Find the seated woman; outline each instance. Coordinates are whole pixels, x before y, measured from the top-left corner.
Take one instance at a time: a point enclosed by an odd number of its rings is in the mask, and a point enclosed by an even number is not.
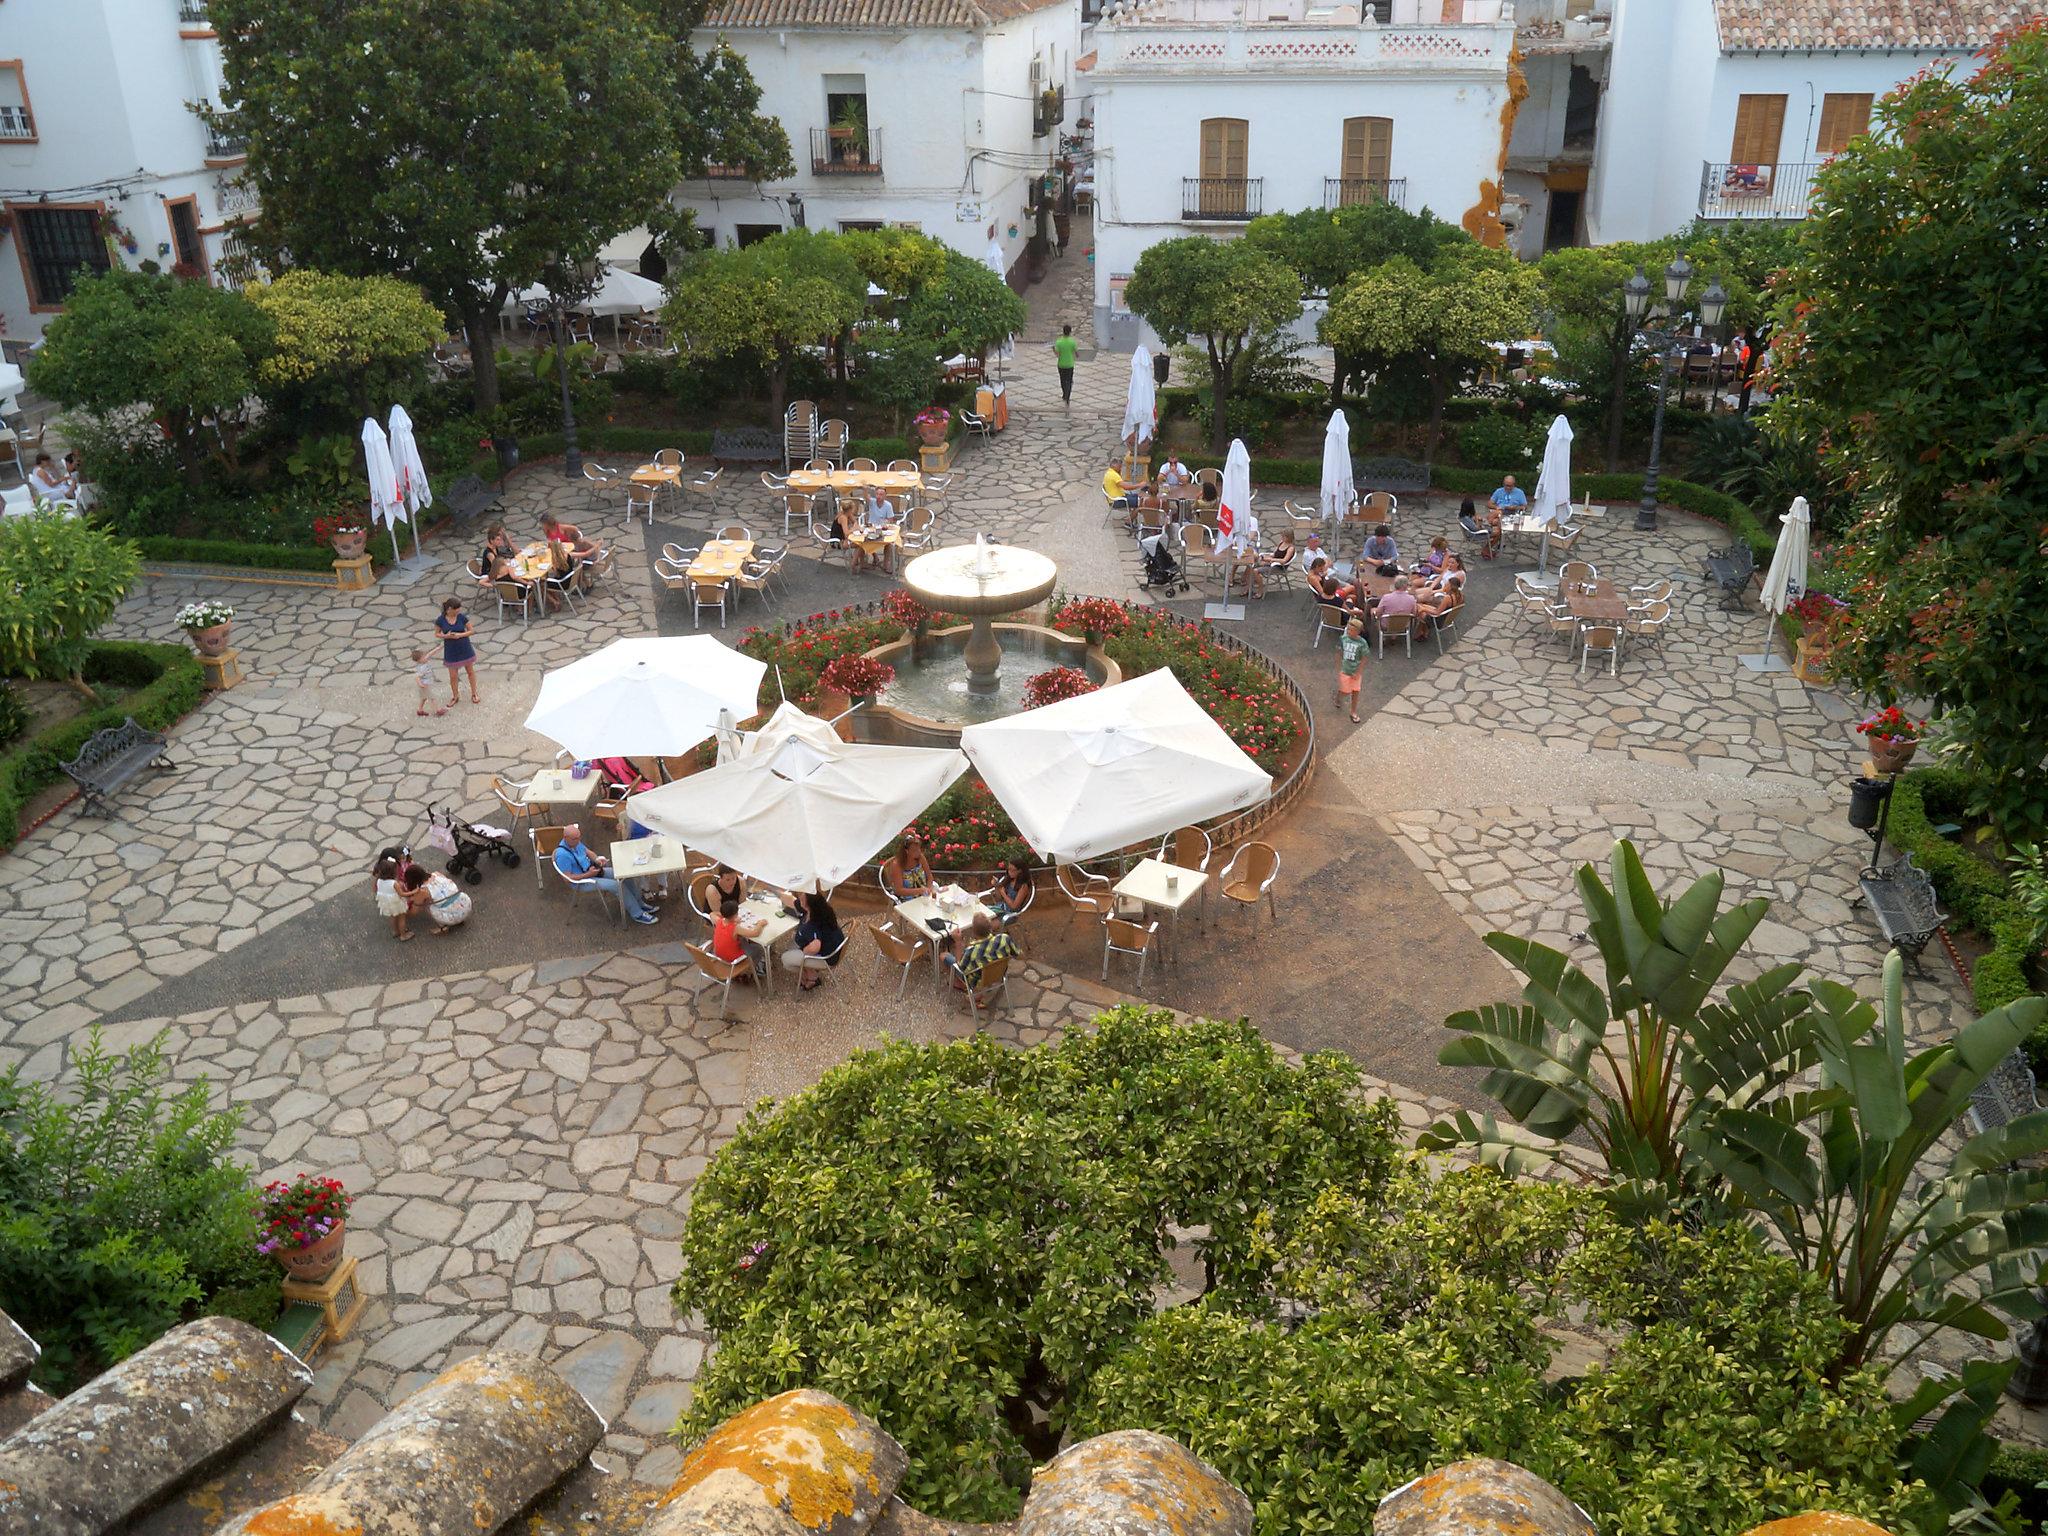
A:
[[[1433,538],[1429,547],[1416,569],[1416,574],[1433,575],[1442,570],[1449,551],[1447,539],[1440,535]]]
[[[750,892],[749,883],[744,875],[721,863],[715,866],[711,886],[710,900],[713,910],[726,899],[744,903]]]
[[[565,544],[577,559],[595,559],[603,553],[602,542],[587,537],[578,526],[562,522],[551,513],[542,515],[541,524],[543,535],[552,543]]]
[[[1365,563],[1376,566],[1399,565],[1398,550],[1389,525],[1383,523],[1377,525],[1372,535],[1365,540],[1361,558]]]
[[[1334,574],[1330,562],[1324,559],[1315,563],[1305,574],[1308,586],[1318,602],[1349,608],[1354,607],[1357,590],[1354,586],[1341,583]]]
[[[1291,528],[1282,532],[1276,545],[1270,550],[1260,555],[1255,562],[1243,567],[1245,575],[1245,590],[1248,596],[1262,597],[1269,574],[1276,574],[1287,569],[1298,557]]]
[[[881,866],[882,883],[892,902],[908,901],[927,893],[933,885],[932,871],[920,834],[913,830],[904,834],[896,850]]]
[[[48,453],[37,454],[28,482],[36,499],[68,507],[75,505],[77,498],[77,482],[74,476],[58,469]]]
[[[518,574],[514,564],[516,556],[502,553],[487,545],[485,554],[486,584],[506,583],[516,588],[531,602],[537,595],[548,613],[559,609],[561,600],[539,580],[530,580]]]
[[[982,900],[992,907],[1000,918],[1007,919],[1023,909],[1031,899],[1032,879],[1028,866],[1020,859],[1010,858],[1003,861],[999,880],[996,884],[980,894]]]
[[[486,574],[480,579],[486,586],[493,580],[492,573],[500,559],[510,562],[516,559],[519,552],[502,523],[494,523],[487,529],[485,542],[478,558],[478,565]]]
[[[1434,617],[1449,612],[1464,602],[1463,588],[1465,577],[1463,571],[1447,572],[1440,585],[1426,585],[1416,588],[1414,592],[1418,612],[1426,617]]]
[[[828,898],[822,894],[798,892],[793,899],[801,917],[792,937],[792,947],[783,952],[782,963],[785,969],[800,971],[802,990],[811,990],[823,984],[825,968],[837,965],[843,957],[845,936]]]

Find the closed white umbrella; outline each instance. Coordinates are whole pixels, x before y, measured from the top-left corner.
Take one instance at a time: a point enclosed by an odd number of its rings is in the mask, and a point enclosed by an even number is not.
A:
[[[1031,847],[1047,860],[1066,862],[1093,857],[1262,800],[1271,793],[1271,777],[1237,746],[1168,670],[1161,669],[1107,688],[964,730],[961,746]]]
[[[1765,621],[1761,653],[1739,657],[1743,665],[1753,672],[1787,671],[1790,665],[1777,651],[1770,638],[1772,628],[1791,603],[1803,594],[1808,565],[1810,536],[1810,509],[1805,497],[1796,497],[1780,523],[1777,543],[1759,598]]]
[[[1251,514],[1249,453],[1240,439],[1232,439],[1222,474],[1218,528],[1221,543],[1243,549],[1246,531],[1255,536],[1256,524]]]
[[[992,239],[984,255],[983,261],[999,279],[1007,280],[1007,273],[1005,257],[1000,243]]]
[[[1568,520],[1571,499],[1570,460],[1573,431],[1566,417],[1560,413],[1554,419],[1549,431],[1535,494],[1526,514],[1543,525],[1539,552],[1539,566],[1534,573],[1522,573],[1545,585],[1550,585],[1547,575],[1547,553],[1550,528]]]
[[[1355,497],[1355,491],[1349,442],[1349,422],[1342,410],[1334,410],[1326,429],[1319,499],[1320,516],[1326,521],[1333,522],[1346,515]]]
[[[410,416],[400,404],[394,404],[388,417],[390,452],[399,481],[401,497],[412,517],[416,559],[420,558],[418,512],[432,505],[433,498],[427,473],[417,445]]]
[[[1121,435],[1125,443],[1134,449],[1141,443],[1152,438],[1155,430],[1156,404],[1156,389],[1151,354],[1141,343],[1133,353],[1126,409]]]
[[[408,517],[397,474],[383,429],[373,417],[366,417],[360,434],[365,454],[372,521],[390,527],[394,564],[400,559],[394,524]]]
[[[760,732],[749,734],[731,760],[677,782],[632,797],[626,812],[635,823],[663,833],[754,878],[788,890],[828,890],[858,873],[965,770],[968,759],[958,750],[847,743],[786,703]]]
[[[539,695],[525,722],[527,727],[559,743],[581,760],[605,756],[673,756],[688,751],[715,733],[723,715],[734,721],[754,715],[765,664],[706,636],[624,638],[544,676]]]

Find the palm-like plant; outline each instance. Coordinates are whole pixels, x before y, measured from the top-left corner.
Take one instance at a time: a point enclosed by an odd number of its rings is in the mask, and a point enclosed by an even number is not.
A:
[[[2026,997],[1975,1020],[1942,1045],[1908,1056],[1903,1027],[1901,960],[1894,952],[1883,971],[1882,1029],[1867,1040],[1879,1010],[1838,983],[1815,981],[1813,1023],[1823,1085],[1803,1116],[1789,1100],[1732,1108],[1718,1119],[1719,1138],[1702,1149],[1719,1176],[1765,1219],[1802,1265],[1827,1277],[1838,1305],[1856,1329],[1837,1367],[1851,1370],[1876,1353],[1897,1325],[1920,1325],[1923,1333],[1904,1354],[1910,1356],[1936,1327],[1951,1326],[1990,1340],[2007,1336],[1997,1311],[2022,1319],[2043,1315],[2038,1295],[2048,1251],[2048,1168],[2011,1166],[2048,1150],[2048,1112],[2036,1112],[1968,1138],[1931,1177],[1922,1168],[1986,1076],[2048,1017],[2048,1000]]]
[[[1461,1012],[1445,1022],[1462,1036],[1442,1049],[1440,1062],[1486,1068],[1485,1090],[1536,1142],[1506,1134],[1492,1117],[1459,1114],[1432,1127],[1421,1143],[1432,1150],[1464,1145],[1510,1172],[1524,1172],[1557,1155],[1563,1141],[1581,1134],[1598,1150],[1625,1200],[1659,1203],[1702,1192],[1717,1181],[1697,1149],[1712,1138],[1708,1123],[1727,1108],[1757,1103],[1815,1063],[1810,997],[1795,985],[1801,968],[1785,963],[1711,1001],[1723,975],[1769,907],[1757,898],[1720,910],[1724,881],[1718,871],[1702,877],[1668,906],[1657,898],[1634,847],[1624,839],[1613,850],[1611,890],[1588,863],[1575,880],[1605,972],[1604,986],[1549,946],[1497,931],[1484,941],[1527,978],[1520,1001]]]

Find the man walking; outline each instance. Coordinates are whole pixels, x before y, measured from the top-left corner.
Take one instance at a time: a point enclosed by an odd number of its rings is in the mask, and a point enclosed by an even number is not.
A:
[[[1077,351],[1077,344],[1073,338],[1071,323],[1062,327],[1062,335],[1052,343],[1056,358],[1063,404],[1070,407]]]

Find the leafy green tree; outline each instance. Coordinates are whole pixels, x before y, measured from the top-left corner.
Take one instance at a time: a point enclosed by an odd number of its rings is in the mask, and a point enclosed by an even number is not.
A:
[[[883,229],[848,231],[835,237],[856,262],[867,282],[879,287],[892,300],[904,300],[945,273],[948,246],[918,231],[889,227]]]
[[[1883,698],[1933,699],[1964,761],[1988,786],[1984,808],[2007,842],[2038,841],[2048,829],[2048,565],[2048,496],[2042,472],[2048,425],[2042,358],[2048,357],[2048,249],[2038,237],[2041,165],[2048,160],[2048,30],[2036,22],[2007,36],[1975,71],[1936,71],[1917,76],[1879,105],[1876,125],[1816,174],[1815,215],[1802,226],[1800,255],[1785,278],[1787,324],[1776,337],[1771,417],[1816,440],[1842,479],[1855,519],[1841,559],[1855,581],[1831,662],[1845,683]]]
[[[1430,413],[1424,453],[1432,461],[1441,433],[1444,405],[1452,389],[1491,356],[1488,344],[1526,337],[1533,322],[1538,286],[1535,274],[1511,256],[1474,245],[1467,248],[1450,247],[1427,269],[1400,255],[1351,278],[1332,296],[1322,331],[1329,344],[1346,352],[1411,356],[1430,383]]]
[[[1682,244],[1696,271],[1693,287],[1718,280],[1729,298],[1722,322],[1748,346],[1739,380],[1739,410],[1746,413],[1779,317],[1777,286],[1798,250],[1798,225],[1762,219],[1722,223],[1698,222],[1683,235]]]
[[[348,277],[300,268],[245,290],[247,296],[274,324],[274,350],[257,366],[258,381],[269,398],[294,409],[362,417],[401,397],[409,400],[424,375],[424,359],[446,330],[442,315],[414,284],[386,277]]]
[[[1274,1244],[1288,1242],[1325,1188],[1379,1189],[1393,1164],[1395,1119],[1390,1105],[1361,1103],[1355,1068],[1331,1055],[1291,1067],[1247,1024],[1177,1023],[1165,1012],[1124,1007],[1056,1044],[1019,1053],[986,1038],[862,1053],[780,1108],[755,1111],[699,1179],[685,1230],[677,1307],[700,1312],[720,1340],[680,1431],[699,1435],[745,1404],[795,1385],[821,1386],[879,1418],[910,1452],[904,1495],[917,1509],[955,1519],[1011,1515],[1032,1463],[1055,1449],[1071,1395],[1097,1363],[1152,1315],[1177,1232],[1192,1232],[1210,1290],[1253,1301],[1263,1293]]]
[[[831,343],[852,327],[866,309],[866,279],[854,256],[835,233],[792,229],[746,247],[708,253],[691,266],[665,305],[664,316],[673,333],[686,337],[693,355],[710,359],[745,354],[761,360],[769,371],[772,409],[778,421],[782,413],[790,367],[801,347]]]
[[[96,1027],[74,1056],[75,1079],[62,1092],[24,1077],[18,1067],[0,1076],[0,1306],[44,1347],[34,1378],[61,1392],[132,1353],[191,1315],[216,1309],[266,1324],[276,1314],[276,1273],[254,1248],[256,1196],[247,1171],[233,1160],[236,1112],[214,1109],[204,1081],[172,1093],[159,1040],[117,1056],[104,1048]]]
[[[941,357],[962,355],[981,359],[1023,328],[1027,312],[1024,300],[982,263],[948,249],[941,271],[923,283],[903,311],[903,324],[932,338]]]
[[[1549,316],[1548,338],[1556,347],[1565,373],[1582,381],[1582,391],[1606,408],[1605,468],[1613,473],[1620,459],[1635,344],[1641,325],[1626,314],[1623,286],[1639,267],[1654,285],[1679,248],[1675,239],[1649,242],[1619,242],[1605,246],[1563,248],[1546,253],[1538,264],[1543,286],[1542,303]]]
[[[30,385],[63,405],[105,415],[141,402],[157,417],[191,485],[200,484],[208,460],[220,454],[233,466],[246,408],[257,391],[258,371],[273,346],[272,321],[242,294],[191,280],[118,269],[81,277],[29,365]]]
[[[0,590],[9,596],[0,606],[0,675],[64,680],[89,699],[95,695],[82,676],[93,635],[112,615],[139,573],[140,561],[136,546],[108,535],[81,519],[51,510],[0,521]]]
[[[862,394],[869,402],[891,409],[893,431],[902,432],[905,412],[915,412],[930,404],[941,381],[938,346],[929,334],[906,325],[897,329],[877,327],[859,339]]]
[[[263,208],[252,238],[272,255],[344,274],[405,277],[462,323],[472,342],[477,413],[490,421],[500,400],[489,337],[507,296],[541,280],[552,263],[574,271],[618,231],[660,216],[678,177],[710,160],[744,164],[767,176],[790,171],[786,137],[757,113],[758,94],[738,57],[722,49],[701,58],[687,44],[704,6],[660,0],[486,0],[450,7],[431,0],[364,0],[345,6],[307,6],[296,0],[223,0],[210,13],[222,39],[225,96],[237,103],[232,120],[249,142],[248,171]]]
[[[1139,256],[1125,290],[1126,303],[1168,344],[1199,336],[1205,349],[1214,396],[1211,449],[1220,455],[1227,448],[1227,412],[1238,359],[1254,336],[1295,319],[1301,308],[1301,279],[1289,267],[1243,241],[1216,241],[1198,235],[1162,241],[1149,247]]]

